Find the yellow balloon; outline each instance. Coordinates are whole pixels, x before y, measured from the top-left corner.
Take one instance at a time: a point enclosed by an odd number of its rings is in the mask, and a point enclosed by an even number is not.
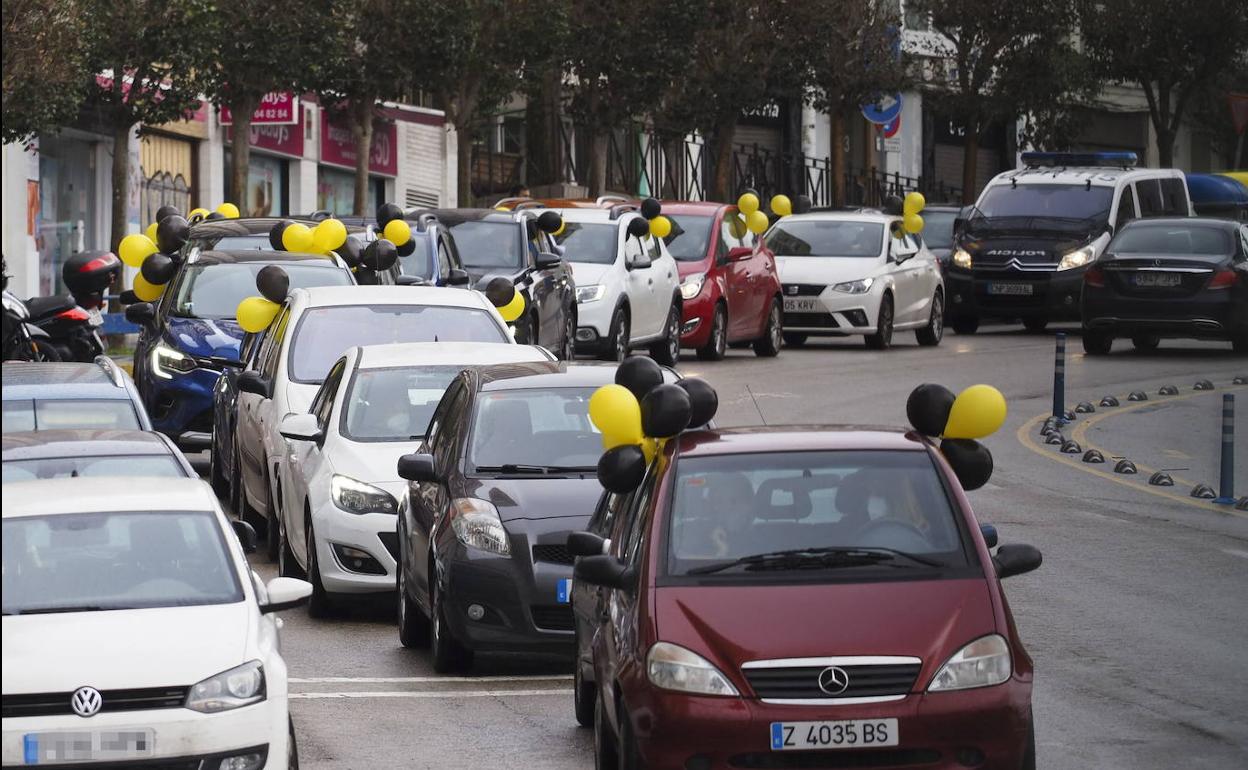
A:
[[[144,234],[154,243],[157,237],[158,223],[153,222],[146,229]]]
[[[198,207],[188,212],[187,217],[188,221],[197,216],[202,218],[207,216],[210,213],[206,208]]]
[[[760,204],[759,198],[753,193],[747,193],[741,195],[737,202],[738,207],[742,213],[747,215],[759,210]]]
[[[623,386],[616,384],[610,384],[599,387],[591,396],[589,406],[589,416],[594,425],[603,433],[604,450],[623,445],[634,445],[642,443],[643,437],[641,421],[640,405],[633,393]]]
[[[300,223],[294,223],[285,228],[282,234],[282,242],[288,252],[309,252],[314,246],[312,229]]]
[[[647,464],[652,462],[666,439],[657,439],[646,437],[641,443],[642,450]]]
[[[516,291],[511,301],[507,304],[497,309],[505,322],[511,323],[518,319],[523,313],[525,309],[525,302],[523,294],[519,291]]]
[[[240,217],[240,212],[237,206],[232,203],[226,202],[217,207],[216,211],[225,217],[231,219]]]
[[[397,246],[403,246],[410,240],[411,236],[410,225],[404,220],[398,218],[387,223],[383,232],[384,237],[392,242]]]
[[[924,221],[920,214],[914,213],[909,213],[904,216],[903,221],[903,227],[907,233],[918,233],[924,228]]]
[[[345,243],[347,236],[346,226],[339,220],[331,218],[322,221],[312,230],[313,245],[319,252],[324,253],[337,249]]]
[[[916,192],[911,192],[905,196],[903,207],[904,215],[917,214],[923,210],[926,203],[925,198],[922,193]]]
[[[550,235],[557,237],[563,235],[566,231],[566,227],[567,221],[561,218],[559,228]]]
[[[650,221],[650,234],[658,238],[665,238],[672,232],[672,223],[667,217],[660,215]]]
[[[152,302],[159,298],[163,292],[164,288],[164,284],[157,285],[149,282],[140,273],[135,275],[132,288],[137,298],[145,302]]]
[[[237,321],[243,330],[250,333],[254,333],[262,331],[268,327],[280,309],[279,305],[261,296],[251,296],[242,300],[237,307],[236,314]]]
[[[772,198],[770,206],[773,213],[781,217],[790,215],[792,212],[792,205],[788,196],[779,193]]]
[[[148,256],[158,251],[156,244],[145,234],[132,234],[124,237],[119,244],[118,254],[123,262],[130,267],[139,268]]]
[[[1003,395],[995,387],[984,384],[977,384],[964,390],[957,396],[951,409],[943,434],[944,438],[977,439],[988,436],[997,431],[1004,423],[1007,413],[1007,406]]]
[[[743,239],[748,229],[745,221],[739,214],[729,214],[728,217],[729,230],[733,237],[737,239]]]
[[[757,209],[748,214],[747,221],[748,228],[753,234],[760,235],[766,231],[770,223],[766,214],[760,210]]]

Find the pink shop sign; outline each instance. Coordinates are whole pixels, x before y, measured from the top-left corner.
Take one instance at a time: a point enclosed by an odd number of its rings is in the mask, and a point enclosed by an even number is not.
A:
[[[252,125],[295,125],[299,119],[299,98],[290,92],[271,92],[262,97],[261,102],[252,115]],[[232,125],[232,112],[227,106],[220,106],[219,111],[221,125]]]
[[[350,128],[345,121],[330,121],[328,114],[324,109],[321,114],[321,163],[354,170],[356,165],[356,149]],[[370,173],[388,176],[397,176],[397,128],[394,122],[376,122],[374,126],[369,162]]]
[[[301,125],[253,125],[249,129],[251,147],[297,158],[303,156],[304,150],[304,133]],[[233,136],[233,127],[226,127],[226,142],[232,142]]]

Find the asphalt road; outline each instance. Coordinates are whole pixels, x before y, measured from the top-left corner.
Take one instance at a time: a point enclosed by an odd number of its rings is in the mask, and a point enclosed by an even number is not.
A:
[[[1215,344],[1167,343],[1150,356],[1123,350],[1106,359],[1085,359],[1073,334],[1067,364],[1067,405],[1117,395],[1123,405],[1082,416],[1064,432],[1084,445],[1102,448],[1110,463],[1090,466],[1041,443],[1038,423],[1051,409],[1054,337],[991,327],[972,337],[949,335],[938,349],[920,348],[904,333],[893,350],[873,353],[850,339],[784,351],[778,359],[758,359],[748,350],[734,350],[720,363],[683,359],[681,370],[707,378],[719,390],[721,425],[816,423],[903,424],[906,395],[919,382],[939,382],[955,390],[983,381],[1004,391],[1011,411],[1005,428],[987,441],[998,468],[990,485],[970,495],[980,521],[998,525],[1002,543],[1027,542],[1044,551],[1044,567],[1006,582],[1008,598],[1036,668],[1034,704],[1040,768],[1242,768],[1248,762],[1248,515],[1187,496],[1195,482],[1216,486],[1221,395],[1232,391],[1239,396],[1238,492],[1248,495],[1248,387],[1231,386],[1233,376],[1248,376],[1248,361]],[[592,768],[590,733],[574,726],[568,665],[562,661],[487,656],[467,678],[434,675],[425,652],[402,649],[393,622],[393,597],[382,597],[331,621],[312,621],[301,611],[286,613],[283,646],[292,674],[292,708],[304,768]],[[1113,458],[1123,456],[1137,462],[1142,473],[1126,477],[1112,473]],[[1150,487],[1147,471],[1167,468],[1176,486]],[[1212,381],[1215,391],[1196,393],[1191,387],[1199,378]],[[1150,395],[1143,405],[1125,400],[1137,388]],[[1178,385],[1180,396],[1158,396],[1160,386]],[[273,565],[258,563],[261,574],[273,575]]]

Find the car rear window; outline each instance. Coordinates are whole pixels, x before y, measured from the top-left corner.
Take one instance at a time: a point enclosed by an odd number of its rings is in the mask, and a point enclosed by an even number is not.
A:
[[[765,235],[765,242],[774,254],[780,256],[851,257],[879,257],[883,252],[884,225],[880,223],[843,220],[799,220],[778,223]]]
[[[564,256],[567,261],[600,264],[611,264],[615,261],[617,249],[617,226],[613,224],[601,224],[566,221],[563,232],[555,237],[556,242],[565,248]]]
[[[1117,254],[1133,253],[1159,255],[1207,255],[1224,256],[1232,253],[1233,245],[1230,233],[1223,229],[1214,227],[1152,223],[1142,222],[1122,229],[1108,250]]]
[[[519,466],[536,469],[574,469],[593,472],[602,453],[602,436],[588,418],[588,402],[594,388],[552,388],[548,389],[516,389],[481,394],[477,401],[468,462],[476,473],[507,473],[506,466]]]
[[[164,455],[112,455],[114,456],[49,458],[4,461],[2,467],[2,484],[53,478],[80,477],[150,477],[183,478],[187,476],[183,466],[172,457]]]
[[[39,430],[64,429],[141,429],[138,416],[132,403],[128,400],[114,399],[41,399],[37,401],[25,400],[4,400],[2,427],[4,433]]]
[[[342,423],[343,436],[354,441],[404,441],[424,437],[434,411],[457,374],[467,367],[458,365],[429,366],[359,370],[353,378]]]
[[[171,312],[173,316],[215,319],[235,319],[238,304],[247,297],[257,295],[256,276],[267,264],[260,262],[241,263],[204,263],[190,265],[177,281]],[[348,271],[324,264],[301,264],[292,262],[279,264],[290,278],[290,288],[351,285],[354,281]]]

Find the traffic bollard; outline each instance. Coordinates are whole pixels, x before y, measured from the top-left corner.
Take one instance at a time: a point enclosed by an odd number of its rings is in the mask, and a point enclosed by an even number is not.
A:
[[[1064,394],[1066,334],[1057,332],[1054,369],[1053,404],[1052,416],[1060,424],[1066,424],[1064,401]]]
[[[1233,491],[1234,439],[1234,394],[1227,393],[1223,395],[1221,430],[1221,453],[1220,494],[1214,503],[1230,505],[1236,502]]]

